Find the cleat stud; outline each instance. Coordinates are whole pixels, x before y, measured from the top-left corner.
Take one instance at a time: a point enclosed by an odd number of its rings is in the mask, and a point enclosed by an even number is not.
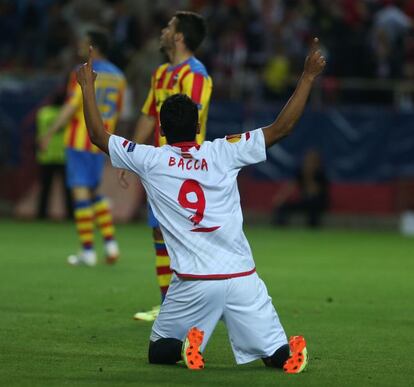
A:
[[[190,356],[191,356],[192,352],[188,352],[187,355]]]
[[[193,365],[194,365],[194,363],[191,359],[190,361],[190,364]]]

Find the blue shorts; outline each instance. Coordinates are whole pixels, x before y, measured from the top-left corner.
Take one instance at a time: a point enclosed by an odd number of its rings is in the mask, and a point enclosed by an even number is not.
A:
[[[148,209],[148,217],[147,224],[152,228],[157,228],[159,227],[159,223],[157,219],[155,217],[151,208],[150,204],[149,203],[147,207]]]
[[[100,183],[104,166],[104,154],[100,153],[95,153],[73,150],[75,149],[66,148],[66,183],[69,188],[78,187],[87,187],[93,189],[97,188]]]

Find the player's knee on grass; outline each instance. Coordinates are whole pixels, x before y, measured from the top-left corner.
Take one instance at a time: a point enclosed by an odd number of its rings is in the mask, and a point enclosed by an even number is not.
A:
[[[288,359],[290,355],[289,345],[287,344],[286,344],[276,350],[274,354],[272,356],[265,358],[262,359],[264,363],[267,367],[279,368],[282,369],[284,364]]]
[[[183,342],[177,339],[171,338],[163,338],[156,341],[150,341],[149,348],[148,357],[149,363],[154,364],[175,364],[181,360],[181,354],[182,346]]]
[[[156,240],[163,240],[163,236],[161,231],[159,227],[155,227],[154,229],[153,227],[153,238]]]

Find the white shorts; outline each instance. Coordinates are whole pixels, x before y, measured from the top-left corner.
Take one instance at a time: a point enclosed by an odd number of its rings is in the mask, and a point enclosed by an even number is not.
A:
[[[204,339],[201,349],[203,351],[217,324],[220,319],[225,323],[235,358],[238,364],[242,364],[273,355],[276,350],[287,343],[287,338],[263,281],[255,273],[248,276],[222,280],[184,280],[179,278],[174,274],[165,300],[161,308],[160,313],[153,325],[150,340],[155,341],[161,338],[174,338],[184,341],[188,329],[196,327],[204,331]]]

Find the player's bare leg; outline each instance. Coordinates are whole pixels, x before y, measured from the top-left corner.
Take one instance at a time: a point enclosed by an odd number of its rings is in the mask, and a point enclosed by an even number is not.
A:
[[[94,223],[94,213],[92,205],[90,188],[80,186],[72,188],[72,194],[74,205],[74,214],[75,222],[82,248],[78,254],[68,256],[68,263],[72,265],[81,265],[92,266],[96,265],[97,261],[96,253],[94,249],[93,239]]]

